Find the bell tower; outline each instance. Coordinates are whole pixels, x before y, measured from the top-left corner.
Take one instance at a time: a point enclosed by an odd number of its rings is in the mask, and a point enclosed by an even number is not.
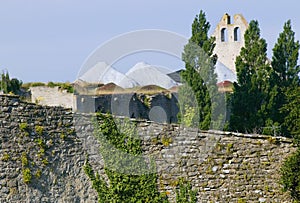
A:
[[[215,43],[217,43],[215,47],[214,52],[218,56],[218,60],[235,73],[236,73],[235,62],[236,57],[239,55],[241,49],[244,45],[244,33],[248,27],[248,23],[244,17],[240,14],[234,15],[232,22],[231,16],[227,13],[223,15],[223,16],[217,26],[213,34],[216,39]]]

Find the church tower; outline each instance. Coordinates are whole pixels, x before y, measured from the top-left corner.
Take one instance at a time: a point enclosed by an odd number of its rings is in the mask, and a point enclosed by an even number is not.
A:
[[[213,34],[216,39],[215,43],[216,43],[215,50],[214,48],[214,53],[217,54],[219,61],[235,73],[236,73],[235,62],[236,57],[239,55],[241,49],[244,45],[244,34],[247,28],[248,28],[248,24],[245,18],[240,14],[236,14],[233,18],[233,23],[230,16],[226,12],[223,16],[221,20],[218,24]]]

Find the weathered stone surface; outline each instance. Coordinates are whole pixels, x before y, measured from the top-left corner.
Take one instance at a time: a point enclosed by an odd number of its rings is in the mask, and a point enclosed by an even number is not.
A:
[[[0,98],[0,109],[6,109],[11,111],[1,111],[0,116],[0,202],[97,202],[97,193],[92,188],[91,183],[83,171],[83,167],[87,153],[94,169],[102,175],[107,182],[107,178],[104,174],[104,162],[99,150],[99,144],[93,135],[92,116],[87,114],[74,114],[69,110],[57,107],[38,106],[20,101],[17,97],[2,96]],[[189,129],[175,124],[160,124],[152,122],[134,121],[137,126],[137,130],[142,142],[145,157],[150,157],[156,162],[157,168],[159,189],[167,194],[171,202],[175,202],[176,181],[180,178],[187,178],[198,192],[198,202],[237,202],[243,199],[247,202],[291,202],[287,194],[282,193],[281,188],[278,182],[280,166],[286,156],[296,150],[290,140],[285,138],[277,138],[276,142],[268,136],[235,134],[227,132],[201,132],[196,129]],[[24,183],[23,174],[26,167],[30,169],[31,177],[29,184]]]

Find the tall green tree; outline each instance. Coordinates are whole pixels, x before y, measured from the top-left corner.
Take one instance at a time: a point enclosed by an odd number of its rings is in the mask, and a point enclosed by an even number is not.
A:
[[[236,59],[237,83],[234,83],[234,91],[231,100],[232,104],[230,124],[230,129],[234,131],[245,132],[251,132],[259,130],[263,127],[267,116],[266,114],[265,105],[267,96],[268,84],[268,80],[270,76],[270,66],[267,59],[267,44],[265,40],[261,38],[259,25],[257,21],[252,20],[249,24],[249,26],[244,35],[245,45],[241,50],[240,54]]]
[[[10,93],[17,94],[20,92],[20,89],[22,85],[22,81],[15,78],[10,79],[9,73],[3,71],[1,75],[0,86],[0,90],[1,90],[6,94]]]
[[[300,202],[300,107],[300,88],[299,86],[289,90],[287,96],[287,103],[283,105],[282,111],[288,114],[285,118],[284,124],[287,128],[293,137],[295,143],[298,148],[297,151],[292,154],[286,159],[281,167],[281,183],[283,187],[284,191],[289,191],[291,196],[296,202]]]
[[[196,116],[199,120],[199,124],[198,127],[205,130],[209,129],[211,126],[212,116],[211,112],[215,109],[219,107],[211,101],[216,101],[217,89],[216,85],[217,81],[217,76],[214,71],[215,69],[215,65],[217,60],[217,56],[212,54],[215,46],[215,37],[208,37],[208,32],[210,28],[209,22],[207,22],[205,13],[202,11],[200,11],[199,15],[196,16],[193,22],[192,27],[192,35],[188,43],[184,48],[184,51],[182,55],[182,58],[185,63],[185,70],[181,74],[182,79],[188,87],[182,86],[180,92],[187,92],[187,88],[191,88],[194,95],[190,98],[196,98],[197,108],[198,106]],[[186,104],[191,103],[188,97],[178,102],[182,102],[181,106],[183,106],[187,109],[189,109]]]
[[[286,97],[287,101],[280,110],[282,111],[284,115],[286,115],[284,120],[283,125],[288,131],[288,132],[294,139],[296,143],[299,147],[300,149],[300,86],[294,88],[290,88],[286,93]]]
[[[297,64],[299,53],[299,47],[300,49],[299,41],[295,41],[295,34],[292,29],[291,22],[289,19],[284,25],[282,34],[281,32],[273,49],[272,66],[272,72],[270,80],[270,93],[268,110],[270,119],[273,123],[277,123],[281,125],[282,131],[286,136],[290,135],[289,127],[285,125],[282,125],[289,113],[288,111],[281,111],[282,107],[286,104],[292,102],[288,94],[298,92],[297,87],[299,87],[299,76],[300,68]]]

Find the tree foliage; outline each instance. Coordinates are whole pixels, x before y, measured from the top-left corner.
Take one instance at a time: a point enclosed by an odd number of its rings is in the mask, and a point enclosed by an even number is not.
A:
[[[300,147],[300,99],[300,88],[299,86],[294,88],[289,89],[288,93],[287,94],[287,103],[282,106],[281,110],[286,116],[283,123],[284,126],[295,140],[296,144]]]
[[[283,186],[283,190],[285,191],[289,191],[293,199],[297,201],[298,202],[300,202],[300,148],[298,148],[298,150],[293,154],[286,159],[281,168],[281,183]]]
[[[181,92],[186,92],[187,88],[192,88],[192,94],[195,96],[188,96],[184,98],[178,102],[182,102],[181,106],[185,107],[191,103],[190,98],[196,97],[196,100],[198,113],[197,114],[199,119],[198,126],[202,129],[206,130],[210,128],[211,121],[214,120],[211,113],[214,109],[219,107],[213,102],[219,100],[215,97],[217,97],[217,76],[215,73],[215,65],[217,60],[217,56],[212,54],[215,46],[215,37],[208,37],[208,32],[210,28],[209,22],[207,22],[205,13],[200,10],[200,14],[196,16],[192,25],[192,35],[188,43],[184,48],[184,51],[182,55],[182,58],[185,63],[185,70],[181,74],[182,78],[186,85],[181,87]]]
[[[251,132],[264,126],[266,118],[267,118],[265,106],[268,93],[268,80],[270,77],[270,66],[267,59],[267,44],[265,40],[260,37],[260,31],[258,21],[251,21],[247,30],[246,31],[244,36],[245,40],[245,45],[241,50],[240,54],[236,59],[237,83],[234,83],[234,91],[231,100],[232,104],[230,124],[230,129],[234,131],[245,132]]]
[[[295,121],[286,118],[294,117],[295,111],[298,111],[291,105],[295,105],[297,98],[297,92],[299,92],[299,76],[300,68],[297,64],[299,53],[299,47],[300,49],[299,41],[295,41],[295,33],[292,31],[291,22],[289,19],[284,25],[282,34],[281,32],[278,39],[273,49],[272,66],[272,74],[270,80],[269,107],[268,105],[269,118],[272,122],[277,123],[281,126],[282,133],[286,135],[286,136],[290,136],[292,132],[295,127]],[[292,121],[287,124],[287,120]],[[290,110],[295,109],[292,111]],[[299,102],[298,105],[299,108]]]
[[[22,85],[22,81],[15,78],[10,79],[9,73],[7,72],[3,72],[1,75],[0,86],[0,90],[4,91],[2,92],[6,94],[10,93],[17,94],[21,93],[20,92],[20,89]]]

